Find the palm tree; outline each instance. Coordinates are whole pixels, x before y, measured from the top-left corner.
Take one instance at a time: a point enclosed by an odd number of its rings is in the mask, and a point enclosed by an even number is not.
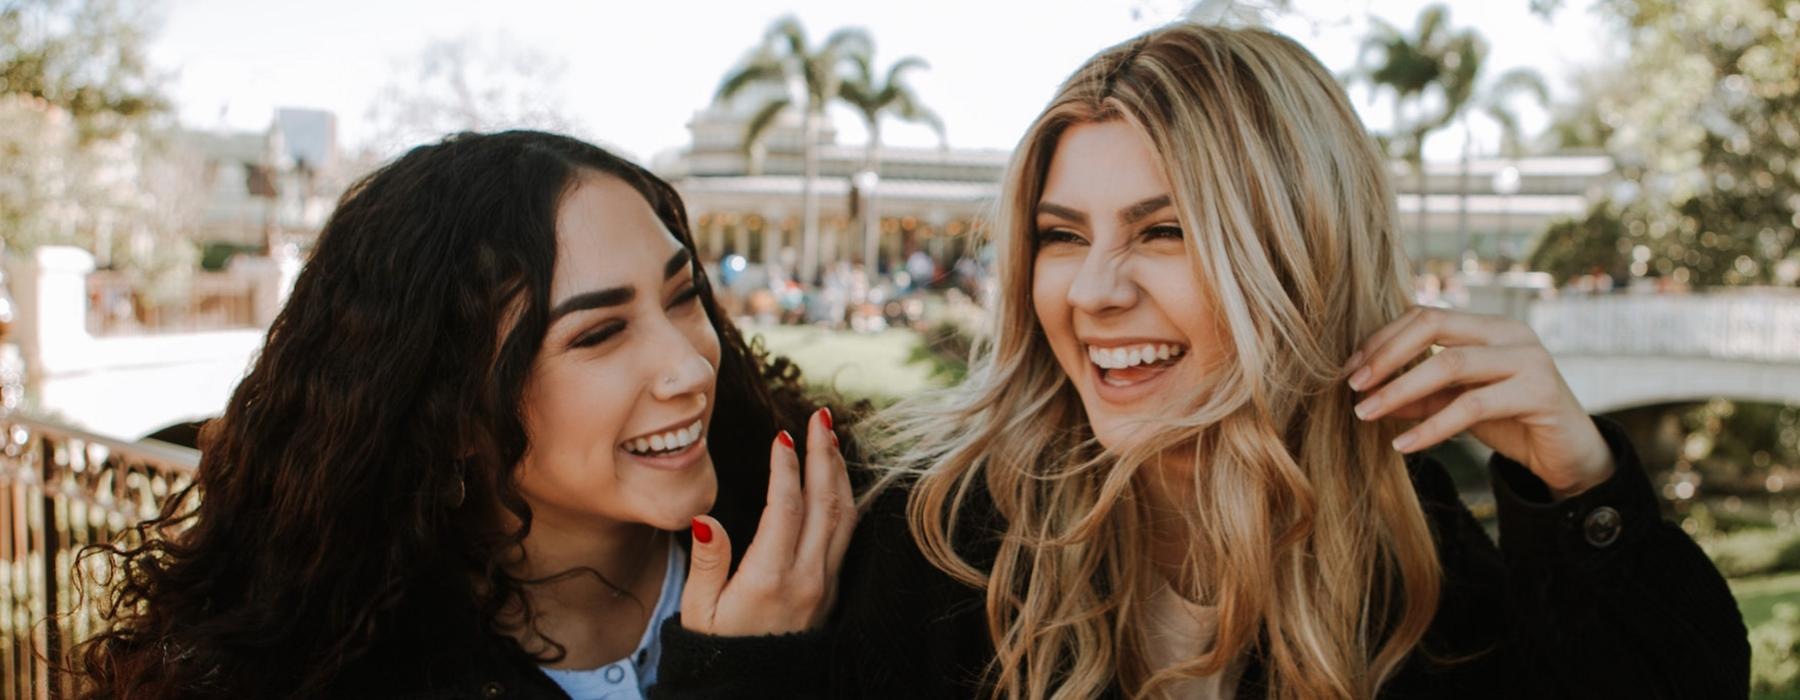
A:
[[[791,109],[800,109],[803,120],[805,173],[802,186],[803,206],[803,232],[800,279],[809,284],[817,280],[819,237],[819,203],[815,183],[818,173],[818,137],[827,106],[839,96],[842,63],[872,54],[872,41],[861,29],[842,29],[832,33],[820,46],[813,47],[797,17],[782,17],[769,27],[762,42],[743,62],[723,79],[715,94],[715,100],[728,100],[755,85],[774,85],[780,89],[762,103],[746,126],[743,143],[747,156],[758,149],[762,138],[780,115]]]
[[[922,105],[915,92],[903,80],[903,72],[914,69],[922,70],[930,68],[923,59],[912,56],[901,59],[889,67],[884,78],[877,82],[870,56],[856,56],[853,61],[853,70],[842,79],[839,96],[863,117],[868,131],[865,160],[865,171],[878,174],[881,142],[880,120],[883,115],[892,115],[904,121],[922,123],[932,128],[938,137],[940,148],[947,147],[945,128],[941,120],[934,112]],[[864,264],[871,273],[875,273],[879,246],[879,217],[876,194],[873,186],[865,193],[866,201],[862,214],[864,229]]]
[[[1474,92],[1476,74],[1480,67],[1479,57],[1485,49],[1479,36],[1471,31],[1449,29],[1449,9],[1438,3],[1423,8],[1410,35],[1379,18],[1371,18],[1372,32],[1362,43],[1359,69],[1350,77],[1367,81],[1378,91],[1384,87],[1394,94],[1395,127],[1388,143],[1408,162],[1418,186],[1417,237],[1420,263],[1425,257],[1426,234],[1425,183],[1423,167],[1423,143],[1431,133],[1451,123],[1465,109]],[[1425,98],[1432,93],[1441,97],[1441,104],[1428,105]],[[1371,53],[1380,57],[1371,68],[1368,63]]]
[[[1459,206],[1458,227],[1464,257],[1470,254],[1470,234],[1467,223],[1468,190],[1471,132],[1469,122],[1474,110],[1496,124],[1501,129],[1499,153],[1508,158],[1516,158],[1522,149],[1523,137],[1513,105],[1520,96],[1529,97],[1541,107],[1548,107],[1550,94],[1542,76],[1533,69],[1521,67],[1508,70],[1491,83],[1479,89],[1460,112],[1457,118],[1462,126],[1465,138],[1459,182]],[[1474,73],[1478,76],[1485,59],[1485,45],[1477,61]]]

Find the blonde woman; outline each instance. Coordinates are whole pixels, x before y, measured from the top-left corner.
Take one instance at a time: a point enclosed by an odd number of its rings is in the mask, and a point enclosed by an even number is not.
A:
[[[1513,321],[1410,306],[1385,165],[1333,77],[1296,43],[1266,31],[1169,26],[1102,52],[1075,72],[1024,136],[1005,181],[996,228],[1001,292],[990,339],[965,385],[897,410],[889,425],[901,458],[862,524],[845,565],[839,607],[822,644],[802,663],[770,663],[780,644],[749,645],[754,663],[683,676],[670,689],[755,688],[758,673],[816,673],[822,695],[834,697],[1212,698],[1529,697],[1743,697],[1749,660],[1743,625],[1726,585],[1684,532],[1665,522],[1633,449],[1616,426],[1586,417],[1530,329]],[[1491,467],[1501,523],[1498,548],[1464,507],[1443,468],[1419,452],[1466,430],[1496,451]]]

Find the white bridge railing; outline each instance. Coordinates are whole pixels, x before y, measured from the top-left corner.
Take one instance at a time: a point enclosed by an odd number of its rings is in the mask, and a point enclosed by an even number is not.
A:
[[[1529,308],[1529,321],[1548,349],[1558,356],[1625,356],[1732,360],[1800,365],[1800,289],[1757,289],[1698,294],[1618,294],[1599,296],[1575,296],[1534,301]]]

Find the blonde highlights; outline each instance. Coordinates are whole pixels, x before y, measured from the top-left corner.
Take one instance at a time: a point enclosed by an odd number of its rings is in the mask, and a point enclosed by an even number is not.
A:
[[[1369,698],[1393,674],[1422,637],[1437,606],[1440,575],[1433,542],[1403,461],[1388,445],[1396,431],[1356,420],[1339,369],[1358,343],[1407,308],[1405,262],[1392,229],[1393,203],[1382,160],[1333,77],[1302,46],[1267,31],[1180,25],[1157,30],[1097,54],[1071,76],[1024,137],[1009,168],[994,223],[1001,293],[965,384],[900,405],[886,416],[887,442],[899,455],[890,478],[917,477],[909,512],[914,536],[937,567],[987,591],[987,619],[997,654],[990,676],[997,697],[1088,698],[1116,683],[1133,696],[1152,695],[1175,681],[1218,673],[1253,649],[1263,658],[1271,698]],[[1226,358],[1183,414],[1164,420],[1144,444],[1108,451],[1095,443],[1079,398],[1048,346],[1031,305],[1035,211],[1059,137],[1071,125],[1125,119],[1149,140],[1164,168],[1194,269],[1219,320]],[[1146,662],[1146,603],[1166,578],[1152,563],[1145,478],[1169,454],[1189,455],[1176,473],[1190,480],[1182,516],[1189,541],[1179,592],[1219,608],[1218,629],[1210,650],[1170,669],[1151,669]],[[967,559],[964,510],[991,507],[1003,530],[992,565]]]

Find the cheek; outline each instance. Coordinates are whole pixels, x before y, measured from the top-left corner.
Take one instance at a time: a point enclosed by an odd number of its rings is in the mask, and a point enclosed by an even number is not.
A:
[[[1185,338],[1193,352],[1202,357],[1213,358],[1224,349],[1224,337],[1211,295],[1201,284],[1196,271],[1183,258],[1157,262],[1148,275],[1142,276],[1143,288],[1164,315]]]
[[[690,342],[697,352],[701,354],[713,368],[716,376],[722,357],[721,342],[717,333],[705,314],[698,314],[699,319],[686,333]]]
[[[543,368],[535,379],[524,403],[525,426],[533,451],[553,454],[575,452],[591,453],[602,448],[610,448],[619,436],[626,417],[622,409],[629,406],[641,383],[637,377],[600,363],[558,362],[554,366]]]
[[[1036,318],[1053,345],[1059,345],[1073,333],[1069,328],[1069,309],[1066,296],[1071,281],[1064,266],[1040,257],[1034,264],[1031,293],[1031,301]]]

